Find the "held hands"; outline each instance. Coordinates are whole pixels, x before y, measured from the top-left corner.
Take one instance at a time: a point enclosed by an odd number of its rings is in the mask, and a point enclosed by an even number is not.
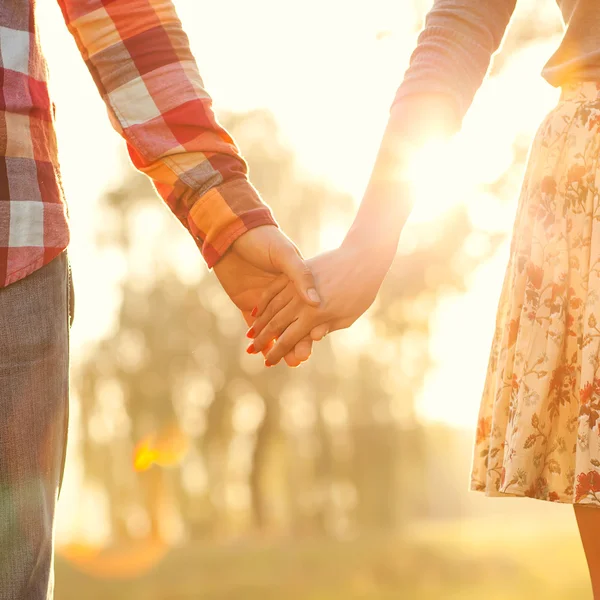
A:
[[[418,98],[417,110],[426,107],[425,118],[412,123],[411,108],[392,111],[368,185],[354,222],[344,242],[338,249],[304,262],[294,245],[276,227],[259,227],[240,237],[234,244],[233,249],[214,268],[228,294],[242,310],[247,323],[252,325],[246,334],[253,340],[246,351],[252,354],[263,352],[266,366],[276,365],[283,357],[289,366],[296,366],[310,357],[313,341],[318,341],[329,332],[350,326],[372,305],[395,255],[401,230],[408,217],[413,202],[408,171],[402,167],[410,163],[412,155],[432,134],[440,131],[451,133],[442,125],[451,123],[454,131],[456,123],[454,109],[436,95]]]
[[[264,226],[250,230],[235,241],[231,248],[215,266],[214,271],[225,291],[240,310],[250,328],[247,335],[253,340],[246,351],[251,354],[263,353],[266,366],[277,365],[283,358],[290,367],[297,367],[311,356],[313,341],[319,341],[329,332],[351,326],[373,303],[395,254],[395,246],[379,247],[365,243],[360,239],[347,239],[340,248],[305,261],[293,243],[275,226]]]
[[[248,353],[265,353],[267,366],[276,365],[284,356],[289,365],[288,357],[294,356],[294,348],[303,347],[305,356],[308,342],[321,340],[328,332],[349,327],[372,305],[393,259],[393,251],[377,251],[371,247],[346,242],[339,248],[307,261],[322,300],[320,304],[308,303],[298,292],[298,285],[283,274],[273,280],[262,295],[255,312],[256,318],[247,334],[253,341],[248,348]]]
[[[252,309],[257,306],[268,287],[277,280],[278,276],[284,277],[291,282],[302,303],[307,306],[316,307],[320,300],[316,290],[313,275],[294,244],[276,226],[262,226],[250,230],[236,240],[228,251],[214,267],[214,271],[222,286],[231,299],[241,311],[244,318],[249,325],[253,322]],[[308,336],[293,345],[284,357],[287,364],[293,368],[309,358],[312,351],[312,340]],[[266,343],[262,350],[267,353],[271,346]]]

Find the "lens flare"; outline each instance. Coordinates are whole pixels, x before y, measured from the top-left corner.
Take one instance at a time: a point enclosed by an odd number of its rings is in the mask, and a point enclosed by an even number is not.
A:
[[[81,572],[92,577],[103,579],[134,579],[152,570],[164,557],[169,549],[166,543],[157,540],[135,542],[117,547],[106,547],[90,546],[82,544],[68,544],[57,549],[58,554]]]
[[[150,435],[146,436],[136,445],[133,458],[133,466],[136,472],[141,472],[148,470],[155,464],[162,467],[172,467],[181,463],[189,448],[189,441],[187,437],[178,426],[173,426],[164,430],[159,435]]]

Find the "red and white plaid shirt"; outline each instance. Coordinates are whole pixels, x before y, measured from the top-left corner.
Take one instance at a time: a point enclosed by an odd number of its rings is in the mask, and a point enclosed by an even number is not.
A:
[[[217,122],[188,42],[171,0],[58,0],[67,24],[106,104],[112,126],[125,138],[133,164],[152,179],[157,190],[176,216],[194,237],[208,265],[212,267],[238,237],[253,227],[275,223],[270,211],[247,179],[247,167],[230,136]],[[52,106],[48,94],[46,65],[40,51],[34,15],[34,0],[0,1],[0,248],[0,287],[6,286],[28,275],[49,262],[67,247],[69,235],[66,207],[61,187]]]

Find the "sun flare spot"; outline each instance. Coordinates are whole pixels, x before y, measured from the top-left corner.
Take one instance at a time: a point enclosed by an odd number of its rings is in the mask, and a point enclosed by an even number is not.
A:
[[[411,219],[414,223],[434,220],[460,202],[461,196],[459,191],[461,182],[461,175],[457,167],[460,167],[460,163],[453,148],[455,142],[454,138],[450,140],[440,139],[433,139],[416,150],[408,167],[408,174],[415,203]]]
[[[142,438],[134,450],[133,463],[134,468],[138,473],[149,469],[155,464],[164,467],[171,467],[179,464],[183,459],[187,453],[189,445],[189,441],[183,432],[178,428],[171,428],[157,436],[150,435]]]
[[[496,169],[490,169],[490,165],[504,165],[507,159],[505,149],[484,143],[483,132],[467,131],[448,139],[439,138],[431,140],[415,151],[407,170],[415,202],[411,220],[418,223],[431,221],[439,218],[460,204],[467,204],[480,194],[482,185],[493,182],[499,175]]]

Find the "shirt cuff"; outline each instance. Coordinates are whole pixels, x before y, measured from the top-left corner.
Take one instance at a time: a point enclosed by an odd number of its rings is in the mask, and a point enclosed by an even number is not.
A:
[[[188,215],[188,222],[189,228],[209,268],[213,267],[223,256],[235,241],[245,233],[254,228],[267,225],[279,227],[269,207],[265,204],[256,190],[247,179],[237,179],[212,188],[194,203]]]

